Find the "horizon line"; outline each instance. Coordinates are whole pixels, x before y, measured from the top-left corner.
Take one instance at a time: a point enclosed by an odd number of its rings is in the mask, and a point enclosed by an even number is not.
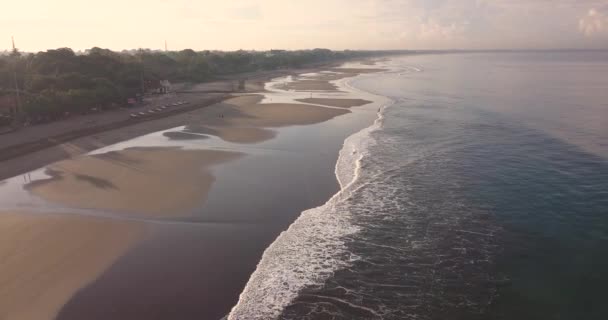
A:
[[[62,47],[50,48],[34,51],[18,51],[21,53],[33,54],[52,50],[65,49],[70,49],[76,53],[83,52],[96,48],[107,50],[118,53],[126,51],[136,51],[140,50],[156,52],[178,52],[186,50],[191,50],[195,52],[202,52],[206,51],[215,52],[236,52],[240,51],[251,52],[265,52],[277,50],[280,51],[310,51],[318,49],[329,50],[333,52],[347,51],[372,52],[419,53],[472,53],[495,52],[546,52],[569,51],[608,51],[608,48],[534,48],[528,49],[524,48],[502,49],[494,49],[490,48],[486,49],[332,49],[319,47],[304,49],[240,49],[234,50],[212,49],[205,49],[197,50],[190,48],[186,48],[178,50],[165,50],[161,48],[154,49],[152,48],[140,48],[122,49],[118,50],[94,46],[90,48],[75,50],[67,46]],[[9,48],[0,51],[4,53],[13,51]]]

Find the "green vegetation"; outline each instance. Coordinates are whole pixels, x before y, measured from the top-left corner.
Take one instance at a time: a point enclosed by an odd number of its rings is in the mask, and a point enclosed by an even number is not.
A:
[[[371,56],[377,52],[349,51],[332,51],[325,49],[290,51],[275,50],[266,52],[254,52],[246,51],[226,52],[208,51],[196,52],[190,49],[177,52],[162,52],[146,50],[115,52],[105,49],[93,48],[82,54],[77,54],[67,47],[34,54],[21,54],[15,51],[8,55],[0,56],[0,96],[15,95],[15,87],[19,88],[21,107],[21,116],[29,122],[39,122],[53,120],[69,114],[84,114],[94,109],[100,110],[124,106],[129,98],[133,98],[142,91],[142,83],[156,80],[167,79],[173,82],[202,82],[237,73],[298,67],[342,59]]]

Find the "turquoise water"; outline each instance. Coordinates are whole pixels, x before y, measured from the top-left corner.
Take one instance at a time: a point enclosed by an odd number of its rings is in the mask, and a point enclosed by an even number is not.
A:
[[[608,284],[608,75],[608,52],[544,52],[525,53],[434,55],[402,57],[388,62],[396,71],[355,81],[353,86],[393,99],[395,103],[386,109],[380,128],[369,134],[370,145],[360,164],[357,187],[338,207],[358,231],[343,238],[349,266],[340,268],[327,280],[307,287],[283,310],[282,319],[608,319],[608,310],[603,293]]]

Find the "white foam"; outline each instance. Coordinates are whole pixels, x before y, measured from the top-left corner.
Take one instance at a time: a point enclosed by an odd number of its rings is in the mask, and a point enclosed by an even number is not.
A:
[[[322,283],[336,271],[349,266],[355,259],[347,252],[343,238],[357,232],[358,228],[350,223],[350,214],[342,205],[355,187],[360,170],[361,160],[367,156],[368,149],[374,142],[371,133],[381,127],[383,108],[380,108],[377,118],[373,125],[362,130],[346,139],[335,167],[335,173],[342,189],[322,206],[304,211],[297,220],[266,249],[256,269],[250,278],[236,305],[228,316],[227,320],[256,319],[276,319],[286,306],[297,296],[300,290],[309,285]],[[337,83],[352,93],[364,93],[350,86],[347,80]]]

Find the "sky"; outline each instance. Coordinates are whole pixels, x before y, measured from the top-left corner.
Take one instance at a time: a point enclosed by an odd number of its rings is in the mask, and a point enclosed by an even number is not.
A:
[[[553,49],[557,48],[608,49],[608,0],[220,0],[115,0],[93,1],[71,0],[41,0],[13,1],[3,0],[0,23],[0,50],[9,49],[13,35],[19,50],[31,52],[61,47],[82,50],[96,46],[116,50],[141,48],[162,49],[166,40],[170,50],[235,50],[302,49],[312,48],[347,49]]]

